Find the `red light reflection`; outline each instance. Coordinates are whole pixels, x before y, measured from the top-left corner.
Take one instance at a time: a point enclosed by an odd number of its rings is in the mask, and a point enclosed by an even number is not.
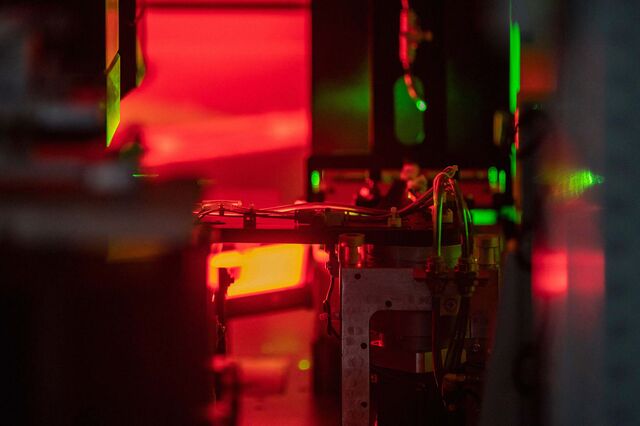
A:
[[[566,293],[568,286],[568,260],[566,250],[536,249],[533,254],[532,264],[533,268],[532,273],[532,282],[534,294],[539,297],[546,298],[561,296]]]

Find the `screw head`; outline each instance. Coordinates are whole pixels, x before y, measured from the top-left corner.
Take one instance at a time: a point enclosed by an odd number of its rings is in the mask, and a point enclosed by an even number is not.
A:
[[[449,312],[453,312],[456,310],[457,306],[457,300],[452,298],[450,298],[445,301],[444,306],[445,310]]]

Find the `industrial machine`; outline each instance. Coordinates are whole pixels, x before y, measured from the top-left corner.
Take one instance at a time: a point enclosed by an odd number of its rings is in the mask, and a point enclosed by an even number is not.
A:
[[[316,409],[335,412],[331,423],[318,413],[313,424],[353,426],[528,426],[578,424],[636,425],[637,372],[635,263],[629,261],[637,226],[630,176],[637,176],[637,120],[630,107],[638,100],[634,42],[638,42],[637,6],[599,1],[562,3],[509,0],[100,0],[33,1],[7,0],[0,7],[0,340],[8,361],[0,366],[3,395],[2,425],[150,424],[235,426],[241,424],[246,378],[231,344],[234,320],[301,308],[313,318],[310,357],[283,366],[312,379],[309,389]],[[275,144],[198,166],[198,172],[228,162],[229,174],[254,167],[237,159],[274,157],[292,147],[280,142],[297,137],[305,158],[296,164],[300,183],[287,171],[276,176],[301,195],[295,203],[267,207],[202,194],[219,184],[211,176],[189,175],[187,161],[176,166],[178,179],[146,170],[141,160],[147,148],[171,157],[189,142],[219,143],[216,91],[203,109],[190,97],[207,86],[194,78],[189,97],[173,86],[182,67],[214,68],[214,62],[188,62],[183,50],[202,58],[221,53],[183,37],[163,51],[172,67],[163,87],[187,106],[174,115],[171,102],[139,103],[137,113],[161,124],[170,116],[177,121],[154,132],[160,143],[144,145],[142,123],[119,132],[121,99],[138,88],[145,74],[141,19],[154,7],[167,41],[175,33],[171,13],[187,22],[201,13],[215,15],[218,23],[264,12],[279,17],[269,31],[282,38],[279,19],[296,10],[310,23],[309,62],[311,98],[292,115],[261,111],[262,135],[273,135]],[[235,131],[232,141],[262,142],[236,117],[247,104],[264,101],[252,92],[247,99],[237,96],[225,131]],[[229,54],[227,72],[250,92],[270,78],[268,71],[249,82]],[[257,52],[257,37],[243,21],[241,37]],[[197,123],[186,133],[163,134],[185,123]],[[209,21],[188,35],[202,37]],[[275,160],[260,171],[282,166]],[[265,415],[264,424],[281,424]]]
[[[239,242],[323,244],[328,254],[327,268],[329,275],[324,301],[315,304],[321,308],[327,336],[339,342],[341,365],[340,389],[332,389],[341,395],[342,421],[345,425],[391,424],[400,425],[434,421],[438,424],[478,424],[484,371],[492,343],[499,288],[499,235],[474,235],[471,213],[455,178],[458,170],[454,165],[436,175],[431,189],[424,191],[403,207],[386,210],[328,203],[305,203],[261,209],[212,200],[203,202],[196,214],[202,223],[211,227],[215,242]],[[223,278],[228,273],[222,272],[215,295],[219,328],[224,330],[224,293],[233,286],[232,280]],[[323,369],[325,360],[318,356],[315,368]]]

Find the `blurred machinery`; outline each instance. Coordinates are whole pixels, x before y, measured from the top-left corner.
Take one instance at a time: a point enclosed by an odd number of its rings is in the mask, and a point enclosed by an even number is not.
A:
[[[208,423],[207,407],[212,401],[212,368],[209,364],[208,311],[205,270],[209,246],[202,244],[192,220],[191,207],[200,195],[195,181],[149,181],[138,173],[137,164],[140,148],[133,145],[114,154],[104,153],[118,126],[120,98],[135,86],[136,61],[135,54],[135,1],[6,1],[0,5],[0,271],[0,338],[3,347],[1,424],[19,425],[154,424],[196,425]]]
[[[439,424],[478,424],[484,371],[493,338],[499,283],[499,236],[490,234],[474,238],[471,214],[456,179],[457,167],[450,167],[437,174],[431,189],[418,192],[414,200],[401,207],[388,210],[329,203],[303,203],[265,209],[247,208],[235,203],[211,200],[203,203],[196,214],[204,224],[209,224],[216,242],[231,242],[323,244],[328,254],[326,266],[329,273],[324,300],[318,298],[314,303],[323,313],[324,330],[319,333],[315,351],[316,391],[342,395],[342,421],[344,425],[391,424],[399,425],[435,421]],[[216,297],[219,330],[224,330],[223,301],[233,283],[225,269],[220,268]],[[341,378],[332,379],[339,367],[332,363],[336,356],[340,359]]]

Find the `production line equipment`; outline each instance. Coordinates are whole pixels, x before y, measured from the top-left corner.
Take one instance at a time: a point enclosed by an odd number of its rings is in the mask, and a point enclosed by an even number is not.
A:
[[[330,203],[306,203],[259,209],[225,201],[204,201],[196,211],[197,219],[210,229],[213,242],[226,242],[322,244],[328,254],[327,268],[329,279],[323,290],[324,298],[317,305],[327,334],[339,340],[341,365],[340,381],[342,424],[346,426],[435,424],[440,425],[473,425],[479,422],[485,369],[492,348],[500,282],[499,257],[499,236],[495,234],[475,235],[471,214],[457,182],[458,167],[451,165],[436,175],[430,188],[404,207],[385,210]],[[216,294],[218,310],[223,313],[224,293],[233,280],[222,280]]]

